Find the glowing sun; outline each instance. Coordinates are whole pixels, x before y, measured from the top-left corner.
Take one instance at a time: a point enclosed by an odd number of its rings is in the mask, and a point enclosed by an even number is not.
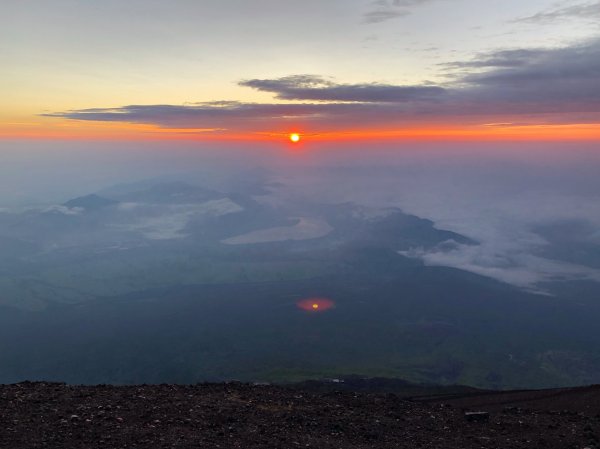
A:
[[[312,308],[315,309],[315,310],[319,308],[319,304],[315,303],[313,305],[312,303]]]
[[[299,134],[295,133],[291,133],[289,137],[290,141],[294,143],[298,143],[300,140],[301,139]]]

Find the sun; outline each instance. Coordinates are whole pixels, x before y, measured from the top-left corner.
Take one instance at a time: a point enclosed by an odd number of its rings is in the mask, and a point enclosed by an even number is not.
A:
[[[294,143],[298,143],[299,142],[301,138],[299,134],[295,133],[291,133],[289,137],[290,141]]]
[[[319,308],[319,304],[315,303],[313,305],[312,303],[312,307],[315,311],[316,310]]]

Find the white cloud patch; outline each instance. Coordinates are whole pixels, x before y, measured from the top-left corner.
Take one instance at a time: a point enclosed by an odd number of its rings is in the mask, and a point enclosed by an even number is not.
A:
[[[479,241],[479,245],[458,245],[442,247],[428,252],[416,248],[403,255],[421,259],[426,265],[447,266],[462,269],[534,291],[540,291],[536,285],[550,281],[592,280],[600,282],[600,270],[580,264],[576,264],[561,260],[554,260],[543,256],[543,251],[552,245],[535,231],[536,226],[575,219],[600,226],[599,198],[539,191],[531,191],[517,195],[509,195],[494,199],[494,207],[490,208],[485,200],[485,191],[480,199],[475,191],[464,195],[463,203],[458,209],[452,210],[452,206],[456,207],[457,202],[449,202],[447,206],[437,205],[434,211],[424,214],[434,219],[438,228],[451,230]]]
[[[78,207],[69,208],[69,207],[61,205],[53,205],[43,210],[44,213],[54,213],[68,215],[72,216],[79,215],[84,212],[84,208]]]
[[[145,238],[152,240],[166,240],[184,238],[186,237],[184,230],[193,217],[208,216],[219,216],[242,211],[243,208],[228,198],[213,200],[200,204],[187,204],[156,208],[155,206],[146,206],[151,214],[139,219],[133,223],[115,225],[115,227],[124,230],[138,232],[142,234]],[[143,207],[143,204],[135,203],[124,203],[130,205],[125,210],[129,211]]]
[[[544,258],[516,250],[511,251],[501,250],[494,245],[485,242],[480,245],[472,245],[454,244],[451,248],[447,246],[427,251],[421,248],[414,248],[407,251],[398,251],[404,256],[421,260],[428,266],[444,266],[456,268],[488,277],[536,292],[545,293],[536,286],[542,282],[557,281],[584,280],[600,281],[600,270],[574,264]]]

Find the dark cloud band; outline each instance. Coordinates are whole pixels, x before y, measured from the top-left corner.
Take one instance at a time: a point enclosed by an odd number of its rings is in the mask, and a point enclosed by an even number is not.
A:
[[[242,81],[240,85],[275,94],[276,98],[286,100],[375,103],[380,102],[393,102],[428,101],[441,96],[445,93],[445,89],[437,86],[398,86],[372,83],[362,84],[335,84],[321,77],[305,75],[280,78],[275,80],[255,79]]]

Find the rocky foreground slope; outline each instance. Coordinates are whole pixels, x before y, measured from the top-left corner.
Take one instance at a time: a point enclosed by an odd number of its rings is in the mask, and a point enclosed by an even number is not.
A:
[[[0,448],[29,448],[277,448],[534,448],[600,448],[600,387],[523,392],[490,393],[480,392],[412,398],[408,399],[391,394],[340,392],[319,392],[275,386],[254,386],[234,383],[187,386],[172,385],[115,387],[111,386],[86,387],[47,383],[23,383],[0,387]],[[487,412],[469,421],[465,411]]]

